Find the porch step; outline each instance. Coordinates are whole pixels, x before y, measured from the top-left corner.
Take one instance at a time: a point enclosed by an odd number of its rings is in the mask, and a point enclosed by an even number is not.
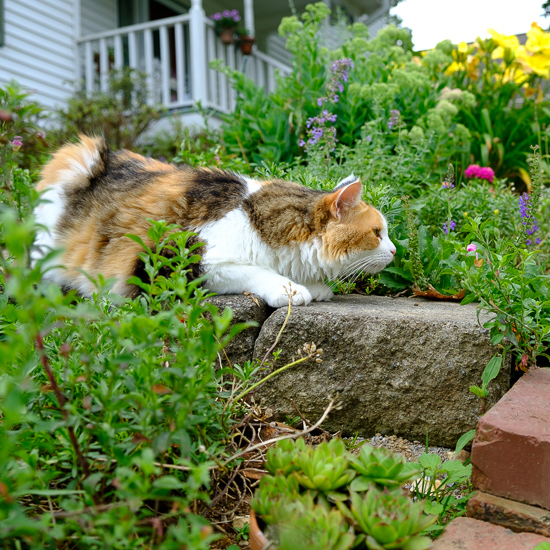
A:
[[[339,405],[339,409],[333,411],[323,425],[328,430],[363,436],[394,434],[413,440],[425,441],[427,435],[431,445],[453,446],[461,435],[475,426],[481,412],[480,401],[469,390],[470,385],[480,385],[482,371],[496,350],[490,345],[488,332],[478,325],[475,305],[461,306],[457,303],[434,302],[418,298],[412,299],[349,295],[337,297],[332,301],[293,308],[288,323],[276,348],[282,350],[273,368],[278,368],[298,358],[305,344],[314,342],[323,351],[321,364],[310,360],[288,369],[259,388],[255,395],[256,400],[263,399],[280,418],[297,416],[296,408],[311,421],[319,419],[332,397]],[[254,357],[261,359],[274,342],[286,317],[287,308],[278,309],[264,322],[254,348]],[[490,387],[489,406],[497,402],[509,387],[509,365],[505,365]]]
[[[539,544],[543,542],[550,542],[550,538],[531,533],[517,533],[500,526],[470,518],[460,517],[449,523],[441,536],[433,544],[430,550],[533,550]]]

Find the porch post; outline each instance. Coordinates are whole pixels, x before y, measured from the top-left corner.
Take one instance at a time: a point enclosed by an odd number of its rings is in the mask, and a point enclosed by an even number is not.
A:
[[[192,0],[190,12],[190,55],[191,83],[192,101],[202,101],[203,106],[207,106],[207,62],[205,32],[205,13],[202,6],[202,0]]]
[[[251,36],[255,36],[254,12],[253,4],[253,0],[244,0],[244,25],[247,30]]]

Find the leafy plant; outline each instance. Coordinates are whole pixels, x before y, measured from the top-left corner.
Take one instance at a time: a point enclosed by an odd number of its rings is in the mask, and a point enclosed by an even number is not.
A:
[[[67,106],[57,111],[58,127],[49,132],[49,138],[58,143],[68,139],[74,139],[79,132],[89,135],[102,134],[113,149],[127,148],[132,149],[141,135],[145,133],[160,116],[164,110],[162,106],[151,101],[153,93],[147,87],[147,75],[125,66],[123,69],[110,71],[108,75],[108,91],[96,91],[89,93],[85,90],[78,91],[67,102]]]
[[[466,513],[466,505],[473,491],[470,482],[472,466],[463,464],[460,460],[447,461],[442,463],[441,459],[438,455],[425,453],[421,455],[417,463],[411,463],[411,467],[417,468],[421,473],[420,477],[412,483],[410,490],[415,499],[425,500],[425,513],[437,515],[437,524],[428,527],[429,531],[435,533],[441,532],[447,522]],[[462,493],[456,493],[457,488],[462,489]]]
[[[228,329],[231,315],[203,302],[205,294],[197,281],[187,282],[186,274],[195,258],[184,234],[161,222],[153,222],[148,234],[152,242],[143,255],[148,280],[139,281],[144,293],[134,300],[116,300],[106,293],[109,281],[97,280],[98,291],[93,300],[81,299],[73,293],[64,295],[58,287],[42,280],[43,266],[55,253],[31,266],[27,258],[33,239],[33,219],[20,220],[12,209],[2,213],[2,248],[0,277],[5,291],[0,297],[0,412],[0,537],[8,546],[23,540],[34,548],[47,547],[76,539],[89,547],[125,547],[151,543],[162,549],[185,547],[204,550],[215,537],[206,520],[188,509],[208,500],[212,456],[222,453],[227,436],[221,425],[230,422],[231,409],[225,410],[218,394],[218,381],[213,365],[219,350],[240,328]],[[169,260],[159,254],[164,247],[173,253]]]

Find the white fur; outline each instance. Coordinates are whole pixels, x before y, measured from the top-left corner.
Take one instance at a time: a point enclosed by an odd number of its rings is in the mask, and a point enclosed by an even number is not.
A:
[[[328,301],[332,296],[332,290],[323,282],[325,278],[333,279],[339,274],[347,275],[346,270],[355,266],[354,273],[360,269],[373,273],[380,271],[392,260],[395,248],[388,236],[385,219],[379,247],[372,251],[368,251],[335,261],[329,261],[323,256],[321,239],[317,238],[312,242],[296,244],[274,249],[262,240],[251,224],[244,210],[237,209],[228,213],[221,219],[205,226],[198,230],[199,239],[207,243],[206,251],[203,255],[202,262],[208,277],[207,285],[210,290],[223,294],[249,292],[258,294],[274,307],[280,307],[288,303],[288,291],[290,287],[296,292],[291,301],[296,305],[308,304],[312,300]]]
[[[34,263],[45,256],[52,250],[58,247],[57,241],[54,229],[64,211],[65,205],[65,198],[61,186],[55,186],[47,189],[41,198],[42,202],[35,208],[34,213],[37,223],[39,227],[33,248],[31,252],[31,258]],[[54,271],[59,271],[59,269],[48,271],[46,277],[54,280]],[[50,267],[53,261],[49,261],[45,268]]]
[[[241,177],[246,183],[249,195],[254,193],[260,190],[262,186],[260,182],[258,181],[245,176],[241,176]]]

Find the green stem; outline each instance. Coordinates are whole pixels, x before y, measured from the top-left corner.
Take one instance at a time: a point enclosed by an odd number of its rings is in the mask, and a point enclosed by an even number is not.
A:
[[[309,355],[284,366],[274,371],[261,380],[257,382],[239,394],[234,400],[236,402],[243,398],[245,396],[259,386],[270,379],[291,367],[308,360],[312,357]]]

